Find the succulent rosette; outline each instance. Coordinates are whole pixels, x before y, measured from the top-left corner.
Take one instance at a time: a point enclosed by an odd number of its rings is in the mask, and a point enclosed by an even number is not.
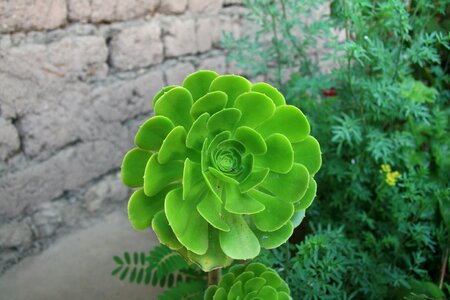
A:
[[[264,300],[287,300],[292,299],[290,295],[290,289],[284,280],[272,269],[260,263],[253,263],[246,265],[236,265],[230,268],[229,272],[224,276],[221,279],[218,284],[209,286],[204,295],[204,300],[225,300],[229,299]]]
[[[135,138],[136,147],[125,155],[121,170],[122,180],[128,187],[138,188],[131,196],[128,206],[129,219],[135,229],[143,230],[151,226],[162,243],[179,252],[189,260],[198,264],[205,271],[229,265],[233,259],[251,259],[259,254],[261,247],[269,249],[277,247],[286,241],[303,218],[305,210],[311,203],[316,194],[316,184],[313,177],[322,164],[319,143],[310,134],[310,126],[305,116],[298,108],[286,104],[283,96],[278,90],[266,83],[251,84],[247,79],[236,75],[219,75],[215,72],[203,70],[190,74],[180,86],[169,86],[162,89],[154,98],[153,103],[155,115],[145,122],[138,131]]]

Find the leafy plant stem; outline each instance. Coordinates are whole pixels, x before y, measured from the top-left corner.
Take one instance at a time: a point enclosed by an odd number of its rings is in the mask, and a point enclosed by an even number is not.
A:
[[[446,274],[446,269],[449,253],[449,247],[447,247],[445,251],[445,254],[441,268],[441,271],[439,283],[439,287],[442,291],[445,276]]]
[[[296,40],[296,37],[293,36],[289,27],[285,26],[283,26],[284,32],[289,39],[290,42],[297,52],[302,58],[304,63],[305,71],[306,75],[312,75],[311,68],[311,63],[307,56],[306,52],[303,50],[301,46],[299,46]],[[282,8],[283,16],[284,19],[287,20],[287,15],[285,1],[287,0],[280,0]]]
[[[394,75],[392,79],[392,84],[396,81],[398,77],[398,73],[400,62],[402,56],[403,50],[403,34],[400,34],[400,45],[398,49],[397,56],[397,58],[395,62]],[[399,19],[399,28],[402,28],[403,22],[401,16]]]
[[[221,268],[217,268],[219,269],[215,269],[209,272],[208,273],[208,285],[217,285],[219,283],[221,276]]]
[[[347,10],[347,5],[346,0],[343,0],[343,4],[345,20],[345,30],[346,42],[349,42],[350,40],[350,33],[349,22],[349,18]],[[348,55],[347,60],[347,73],[349,89],[350,93],[352,96],[353,97],[352,81],[351,66],[351,61],[352,57]]]
[[[281,65],[282,61],[281,56],[281,52],[279,46],[279,42],[277,30],[277,25],[275,17],[273,13],[272,13],[269,8],[269,12],[271,19],[273,35],[273,43],[275,47],[277,58],[277,83],[280,88],[281,86],[281,79],[282,67]]]

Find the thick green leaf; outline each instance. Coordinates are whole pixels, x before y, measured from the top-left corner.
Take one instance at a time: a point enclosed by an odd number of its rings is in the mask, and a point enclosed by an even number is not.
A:
[[[236,277],[234,273],[230,272],[226,273],[221,279],[219,283],[219,287],[221,287],[225,289],[226,291],[230,290],[233,284]],[[232,268],[235,266],[231,267]]]
[[[255,257],[259,254],[260,250],[260,246],[257,238],[247,224],[243,217],[244,216],[227,213],[225,215],[225,220],[228,224],[230,228],[230,232],[225,232],[221,231],[219,234],[221,247],[225,254],[234,259],[251,259]]]
[[[274,133],[280,133],[284,135],[293,143],[300,142],[308,136],[310,132],[310,126],[306,118],[302,112],[297,107],[289,105],[282,106],[278,106],[272,118],[269,119],[256,129],[261,134],[266,137],[271,135]]]
[[[219,76],[218,74],[212,71],[206,70],[200,70],[193,73],[186,77],[183,83],[183,87],[190,91],[193,99],[195,101],[206,94],[209,90],[211,83],[215,78]]]
[[[208,113],[210,116],[217,112],[223,109],[226,105],[228,97],[224,92],[218,91],[208,93],[196,101],[193,105],[190,112],[194,119],[198,118],[198,117],[204,113]]]
[[[156,115],[164,116],[170,119],[176,126],[180,125],[184,127],[188,131],[194,121],[192,117],[189,113],[193,102],[192,97],[188,90],[184,88],[180,87],[174,87],[160,97],[156,103],[154,109]]]
[[[190,199],[198,200],[208,189],[205,181],[203,177],[202,178],[202,173],[200,164],[194,162],[187,158],[184,163],[183,176],[182,182],[183,184],[183,200]]]
[[[261,300],[261,298],[260,297],[256,297],[256,296],[258,292],[257,291],[253,291],[249,293],[245,296],[244,300]]]
[[[135,137],[135,143],[139,148],[147,150],[155,151],[159,150],[164,140],[169,133],[174,127],[173,123],[167,118],[163,116],[154,116],[141,125]]]
[[[246,126],[242,126],[237,128],[235,132],[234,138],[238,141],[243,144],[247,152],[257,155],[260,155],[266,153],[267,149],[266,143],[263,138],[258,132],[251,128]]]
[[[238,281],[242,282],[243,287],[247,281],[252,278],[254,278],[254,273],[250,271],[245,271],[240,274],[240,275],[236,277],[235,281],[237,282]]]
[[[290,220],[291,221],[294,228],[298,227],[304,219],[306,210],[304,209],[302,210],[296,210]]]
[[[316,195],[317,189],[317,184],[315,180],[311,177],[309,181],[308,187],[306,192],[304,196],[299,201],[295,203],[295,209],[298,210],[303,210],[309,207],[314,199]]]
[[[322,162],[320,146],[316,139],[312,136],[308,136],[302,142],[292,144],[294,152],[294,161],[298,163],[303,164],[308,170],[311,175],[314,175],[320,169]]]
[[[244,193],[256,187],[264,181],[267,176],[269,172],[268,168],[264,169],[254,170],[240,183],[239,187],[241,192]]]
[[[209,166],[208,170],[210,173],[220,181],[224,182],[225,183],[229,183],[237,185],[240,183],[235,179],[233,178],[228,176],[222,172],[214,168],[210,167]]]
[[[121,170],[121,176],[123,183],[129,187],[139,187],[143,186],[144,182],[144,174],[147,162],[152,155],[152,153],[138,148],[134,148],[127,153],[124,158],[122,163]]]
[[[260,263],[250,263],[252,264],[248,264],[245,268],[246,271],[252,271],[255,275],[256,276],[260,276],[260,274],[261,274],[267,270],[267,268],[264,264]]]
[[[168,222],[165,212],[162,210],[157,213],[154,217],[152,221],[152,228],[156,234],[160,242],[165,245],[174,250],[180,250],[183,246],[178,240]]]
[[[228,293],[227,300],[239,299],[243,299],[244,297],[242,286],[242,282],[238,281],[236,282],[235,282],[231,288]]]
[[[159,192],[170,183],[178,182],[181,180],[183,173],[183,167],[184,165],[182,161],[172,161],[167,163],[163,165],[158,162],[157,153],[148,160],[147,165],[145,169],[144,180],[144,191],[147,196],[153,196]]]
[[[218,288],[218,287],[214,285],[210,285],[205,292],[204,296],[204,300],[213,300],[213,297],[216,292]]]
[[[300,200],[305,194],[307,190],[309,183],[309,179],[310,177],[308,171],[304,166],[300,164],[294,163],[292,169],[286,174],[281,174],[270,172],[269,173],[265,180],[260,186],[269,191],[273,195],[278,198],[285,201],[294,203]]]
[[[208,248],[208,224],[198,212],[196,208],[198,201],[188,200],[183,200],[182,189],[181,188],[170,191],[167,195],[165,202],[165,212],[170,225],[179,241],[189,250],[197,254],[201,255],[205,254]]]
[[[209,246],[207,252],[203,255],[198,255],[192,252],[188,252],[188,258],[192,261],[201,266],[203,271],[208,272],[212,270],[230,265],[233,260],[225,255],[220,246],[219,238],[219,234],[217,230],[209,229]]]
[[[281,285],[283,281],[281,278],[275,271],[268,269],[267,271],[263,272],[259,277],[265,279],[267,284],[276,289],[281,286]]]
[[[201,216],[210,224],[217,229],[223,231],[228,231],[231,229],[225,221],[223,215],[223,210],[221,201],[211,192],[207,191],[206,195],[202,196],[202,200],[200,202],[197,206],[197,209]]]
[[[242,117],[239,122],[239,126],[247,126],[251,128],[255,128],[262,123],[267,120],[274,114],[275,110],[275,106],[273,102],[270,98],[263,94],[256,92],[249,92],[240,95],[236,98],[235,102],[234,107],[240,110],[242,114]]]
[[[167,92],[176,87],[179,87],[176,85],[172,85],[165,87],[160,90],[154,97],[152,102],[152,106],[155,107],[156,102]]]
[[[286,202],[264,193],[256,190],[251,190],[248,194],[253,198],[260,202],[265,206],[265,210],[251,216],[251,218],[256,227],[262,231],[274,231],[280,228],[288,222],[292,216],[294,212],[294,204]]]
[[[269,168],[273,171],[279,173],[288,173],[291,169],[293,165],[294,161],[294,153],[290,142],[285,136],[281,134],[276,133],[269,136],[266,140],[267,150],[264,155],[255,155],[255,165],[262,168]]]
[[[246,267],[245,265],[241,264],[236,264],[230,268],[229,271],[229,272],[234,274],[235,276],[236,277],[240,275],[241,273],[245,271]]]
[[[162,192],[152,197],[146,196],[143,189],[139,189],[132,194],[128,203],[128,217],[133,228],[137,230],[144,230],[150,227],[153,217],[157,212],[161,211],[164,207],[164,199],[167,191]]]
[[[265,300],[270,300],[277,299],[277,292],[274,287],[269,286],[265,286],[258,292],[257,297],[259,297]]]
[[[213,298],[213,300],[227,300],[227,293],[224,288],[218,288],[218,289],[215,294]]]
[[[264,278],[256,277],[248,280],[244,285],[244,293],[247,294],[254,291],[258,291],[266,284],[266,280]]]
[[[211,116],[207,124],[208,130],[214,135],[226,131],[233,132],[237,124],[241,117],[241,112],[234,108],[228,108],[220,111]]]
[[[186,142],[186,146],[190,148],[195,150],[200,151],[202,150],[203,144],[209,132],[207,128],[207,122],[209,119],[209,115],[208,113],[204,113],[199,117],[195,120],[192,126],[187,135]]]
[[[270,232],[266,232],[260,231],[256,229],[254,231],[260,243],[261,247],[268,249],[272,249],[278,247],[287,241],[292,234],[294,228],[292,223],[289,221],[279,229],[275,231]]]
[[[292,300],[292,299],[289,295],[288,293],[284,292],[278,292],[278,300]]]
[[[164,141],[158,154],[158,163],[165,164],[172,160],[184,160],[187,155],[186,140],[186,132],[183,126],[177,126],[169,133]]]
[[[273,102],[276,106],[285,105],[286,103],[284,96],[274,87],[264,82],[254,84],[251,88],[251,90],[257,92],[262,93],[269,97]]]
[[[254,214],[263,211],[266,207],[258,201],[250,197],[246,194],[241,193],[238,186],[234,184],[225,184],[225,209],[229,212],[237,214]]]
[[[226,93],[228,97],[227,107],[233,107],[236,98],[242,93],[249,92],[251,88],[251,84],[248,80],[243,77],[236,75],[224,75],[216,77],[211,83],[210,91],[222,91]]]

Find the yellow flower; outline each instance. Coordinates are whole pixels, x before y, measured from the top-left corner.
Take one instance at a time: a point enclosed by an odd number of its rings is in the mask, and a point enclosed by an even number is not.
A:
[[[391,166],[387,164],[382,164],[381,166],[381,170],[384,172],[388,173],[391,172]]]
[[[395,172],[387,172],[386,175],[386,182],[388,185],[395,186],[397,179],[402,175],[397,171],[393,171]]]
[[[397,171],[392,172],[391,166],[388,164],[382,164],[381,167],[381,171],[385,173],[386,173],[386,178],[385,180],[387,184],[391,186],[395,186],[398,179],[401,175],[402,174]]]

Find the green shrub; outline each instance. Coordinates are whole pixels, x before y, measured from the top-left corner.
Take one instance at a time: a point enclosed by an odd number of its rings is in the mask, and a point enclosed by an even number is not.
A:
[[[318,175],[318,195],[306,218],[312,229],[298,234],[310,234],[299,245],[291,245],[288,252],[273,251],[269,256],[273,266],[296,265],[292,270],[281,273],[292,288],[294,299],[371,299],[408,297],[412,299],[443,298],[436,290],[448,290],[448,275],[442,273],[448,261],[450,218],[449,188],[450,160],[448,131],[450,88],[449,63],[449,1],[410,1],[390,0],[334,1],[330,3],[331,15],[312,23],[303,16],[316,5],[309,1],[277,0],[273,1],[246,1],[251,10],[249,18],[260,26],[259,36],[265,36],[265,41],[256,52],[252,43],[261,44],[258,38],[225,36],[224,45],[230,52],[230,58],[253,75],[269,74],[269,78],[287,95],[287,101],[300,107],[308,116],[313,135],[320,141],[324,162],[322,170]],[[320,49],[326,62],[332,62],[335,67],[330,73],[322,74],[309,57],[303,58],[300,53],[308,53],[312,49],[311,40],[328,40],[324,49]],[[297,27],[307,31],[302,38],[291,41],[289,31]],[[282,74],[294,67],[295,71],[286,81]],[[264,66],[253,67],[255,61],[264,61]],[[342,33],[344,40],[338,39],[339,33],[330,38],[332,32]],[[253,55],[251,62],[244,58]],[[315,229],[330,226],[327,230]]]

